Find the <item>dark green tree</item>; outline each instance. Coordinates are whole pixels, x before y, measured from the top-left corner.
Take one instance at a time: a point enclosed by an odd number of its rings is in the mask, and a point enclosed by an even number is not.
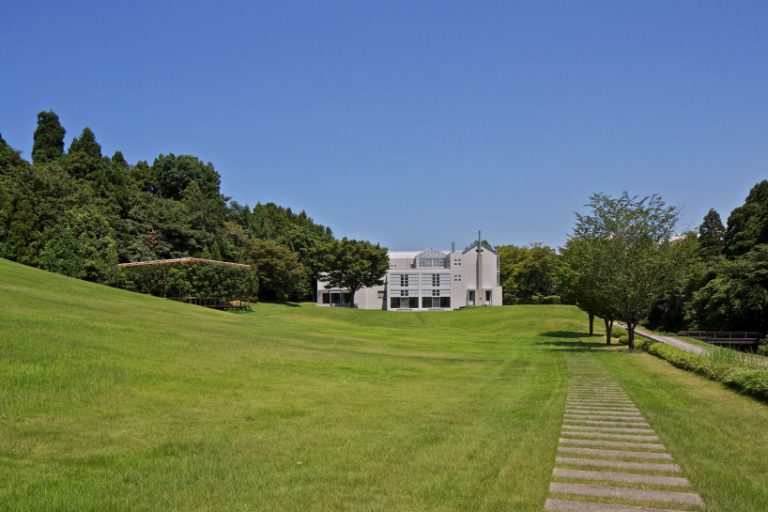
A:
[[[366,241],[350,240],[346,238],[330,243],[327,252],[324,278],[331,287],[338,287],[349,291],[354,307],[354,296],[357,290],[363,287],[370,287],[383,284],[383,278],[389,267],[389,260],[386,248]]]
[[[79,153],[94,158],[98,159],[102,157],[101,146],[96,141],[93,131],[88,126],[82,130],[80,137],[73,138],[69,149],[68,154]]]
[[[153,180],[157,187],[157,192],[160,197],[178,200],[182,198],[187,187],[193,182],[197,183],[200,189],[207,197],[219,196],[220,176],[211,163],[204,163],[194,156],[169,154],[159,156],[152,165]]]
[[[293,300],[305,296],[307,291],[306,271],[295,253],[288,248],[270,240],[263,241],[259,240],[253,240],[248,255],[249,262],[258,277],[260,299],[270,301],[280,301]]]
[[[3,138],[0,134],[0,176],[10,173],[14,169],[25,166],[27,164],[20,155],[20,151],[14,150]]]
[[[763,244],[756,246],[746,254],[733,260],[721,259],[716,277],[694,293],[688,307],[688,319],[693,327],[708,330],[751,330],[764,332],[768,331],[768,245]]]
[[[750,191],[744,205],[733,210],[728,219],[728,225],[725,236],[725,254],[732,259],[745,254],[758,244],[768,244],[768,180],[763,180],[755,185]]]
[[[610,308],[616,319],[624,321],[627,326],[630,351],[634,350],[635,328],[642,321],[646,319],[669,273],[670,262],[666,255],[666,245],[672,237],[678,216],[677,208],[666,205],[660,196],[654,195],[643,197],[631,196],[626,192],[616,198],[603,194],[594,194],[587,205],[591,211],[588,215],[578,215],[573,237],[583,240],[605,252],[605,256],[602,260],[608,270],[608,275],[601,285],[610,298]]]
[[[34,133],[34,139],[32,153],[32,159],[34,164],[39,164],[49,162],[57,159],[63,156],[64,152],[64,138],[66,131],[61,125],[58,116],[52,111],[47,112],[40,112],[38,115],[37,127]]]
[[[705,260],[712,258],[718,257],[722,254],[725,244],[725,228],[717,211],[713,209],[710,209],[699,228],[698,244],[701,257]]]

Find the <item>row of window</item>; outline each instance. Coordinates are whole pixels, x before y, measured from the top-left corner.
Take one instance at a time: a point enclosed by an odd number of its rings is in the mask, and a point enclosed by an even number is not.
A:
[[[326,292],[322,292],[322,303],[334,305],[338,304],[343,305],[349,305],[351,301],[350,300],[350,293],[346,292],[334,292],[330,293]]]
[[[421,295],[431,296],[435,297],[444,296],[449,296],[451,292],[450,289],[447,288],[442,290],[441,289],[421,290]],[[399,290],[399,296],[402,297],[417,297],[419,294],[419,290]],[[393,296],[397,293],[393,291]]]
[[[423,285],[430,285],[434,287],[439,286],[442,284],[447,284],[450,279],[450,274],[442,274],[436,273],[434,274],[422,274],[422,278],[421,280]],[[393,283],[394,284],[399,280],[400,287],[407,287],[411,285],[416,285],[418,282],[418,274],[402,274],[398,275],[392,275]]]
[[[419,297],[392,297],[390,300],[390,309],[419,309]],[[451,308],[451,301],[450,297],[421,297],[421,308]]]

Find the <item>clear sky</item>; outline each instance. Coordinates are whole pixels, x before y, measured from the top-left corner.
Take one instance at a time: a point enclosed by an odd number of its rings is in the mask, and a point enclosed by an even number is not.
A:
[[[4,0],[0,12],[0,134],[29,158],[37,111],[52,109],[59,114],[69,139],[89,125],[108,154],[120,149],[129,161],[152,160],[159,153],[193,154],[213,163],[222,176],[223,192],[243,203],[270,202],[305,210],[317,221],[332,227],[337,235],[368,239],[398,250],[468,244],[480,227],[491,243],[564,243],[574,218],[592,192],[658,194],[683,208],[681,228],[695,227],[711,206],[724,217],[743,201],[751,185],[768,176],[768,1],[517,2],[387,1],[237,2],[212,1],[46,2]]]

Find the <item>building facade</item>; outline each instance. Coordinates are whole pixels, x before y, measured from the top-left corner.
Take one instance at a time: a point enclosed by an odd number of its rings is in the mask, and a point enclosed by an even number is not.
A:
[[[461,251],[444,251],[430,249],[420,252],[389,252],[390,266],[385,276],[383,285],[358,290],[352,300],[349,291],[336,288],[329,288],[323,280],[318,280],[316,304],[320,306],[355,306],[362,309],[378,309],[402,311],[437,310],[449,310],[472,306],[502,306],[502,289],[500,284],[498,255],[494,249],[478,241]]]

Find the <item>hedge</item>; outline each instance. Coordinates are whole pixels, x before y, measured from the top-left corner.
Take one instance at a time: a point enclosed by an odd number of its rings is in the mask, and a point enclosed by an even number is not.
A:
[[[728,354],[717,351],[707,355],[696,354],[684,351],[675,347],[662,343],[645,340],[640,344],[647,352],[669,362],[676,367],[696,373],[723,384],[731,388],[764,400],[768,400],[768,360],[765,367],[760,363],[753,366],[746,363],[740,354]]]

